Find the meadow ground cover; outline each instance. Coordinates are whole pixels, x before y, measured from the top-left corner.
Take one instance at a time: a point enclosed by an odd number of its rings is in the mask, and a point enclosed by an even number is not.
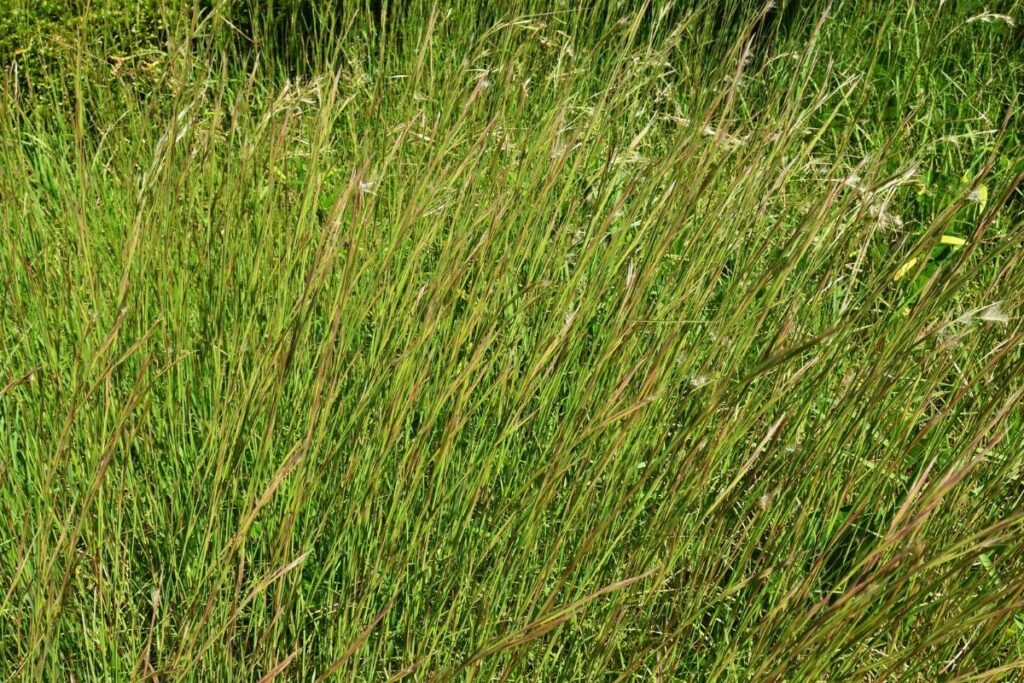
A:
[[[1024,669],[1024,47],[1022,2],[659,2],[510,0],[484,3],[178,0],[52,4],[2,0],[0,126],[0,676],[12,680],[907,681],[1016,680]]]

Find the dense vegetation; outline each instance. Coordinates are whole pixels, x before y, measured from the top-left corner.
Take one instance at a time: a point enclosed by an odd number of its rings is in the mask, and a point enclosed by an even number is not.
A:
[[[1024,670],[1024,136],[1022,2],[809,3],[562,1],[480,2],[0,1],[0,283],[0,676],[23,680],[655,681],[1012,680]]]

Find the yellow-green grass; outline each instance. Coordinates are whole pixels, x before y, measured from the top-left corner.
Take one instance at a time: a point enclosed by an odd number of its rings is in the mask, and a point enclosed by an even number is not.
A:
[[[17,680],[662,681],[1013,680],[1024,666],[1024,417],[1022,53],[1016,42],[1021,3],[808,3],[778,10],[752,3],[518,2],[314,4],[277,14],[285,24],[235,21],[242,3],[162,4],[166,35],[134,56],[102,54],[103,38],[85,31],[31,85],[8,70],[0,110],[0,676]]]

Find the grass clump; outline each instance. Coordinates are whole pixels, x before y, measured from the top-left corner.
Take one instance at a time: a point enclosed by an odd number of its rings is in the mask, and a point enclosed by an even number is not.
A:
[[[170,28],[152,82],[87,70],[89,45],[77,44],[76,71],[50,74],[45,98],[8,83],[0,102],[0,369],[0,672],[22,680],[1011,680],[1024,666],[1024,554],[1022,524],[1024,214],[1020,103],[1024,56],[1012,43],[1020,8],[833,3],[776,8],[749,3],[540,3],[312,5],[304,38],[275,43],[238,25],[230,3],[160,6]]]
[[[37,99],[56,96],[71,85],[76,72],[85,73],[89,78],[105,79],[112,71],[130,73],[136,78],[144,78],[155,69],[161,50],[160,45],[167,32],[159,0],[0,0],[0,65],[7,83],[6,94],[20,96],[22,90]]]

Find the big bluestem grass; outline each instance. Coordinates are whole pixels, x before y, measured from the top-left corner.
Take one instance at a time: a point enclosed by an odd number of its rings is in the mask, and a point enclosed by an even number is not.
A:
[[[159,50],[111,62],[83,35],[47,88],[29,89],[10,72],[0,100],[0,673],[23,680],[908,680],[1011,680],[1024,666],[1024,411],[1021,93],[1024,55],[1012,42],[1020,5],[973,9],[952,3],[812,3],[789,12],[747,3],[424,3],[319,9],[284,43],[258,21],[239,27],[227,2],[163,7],[169,35]]]

